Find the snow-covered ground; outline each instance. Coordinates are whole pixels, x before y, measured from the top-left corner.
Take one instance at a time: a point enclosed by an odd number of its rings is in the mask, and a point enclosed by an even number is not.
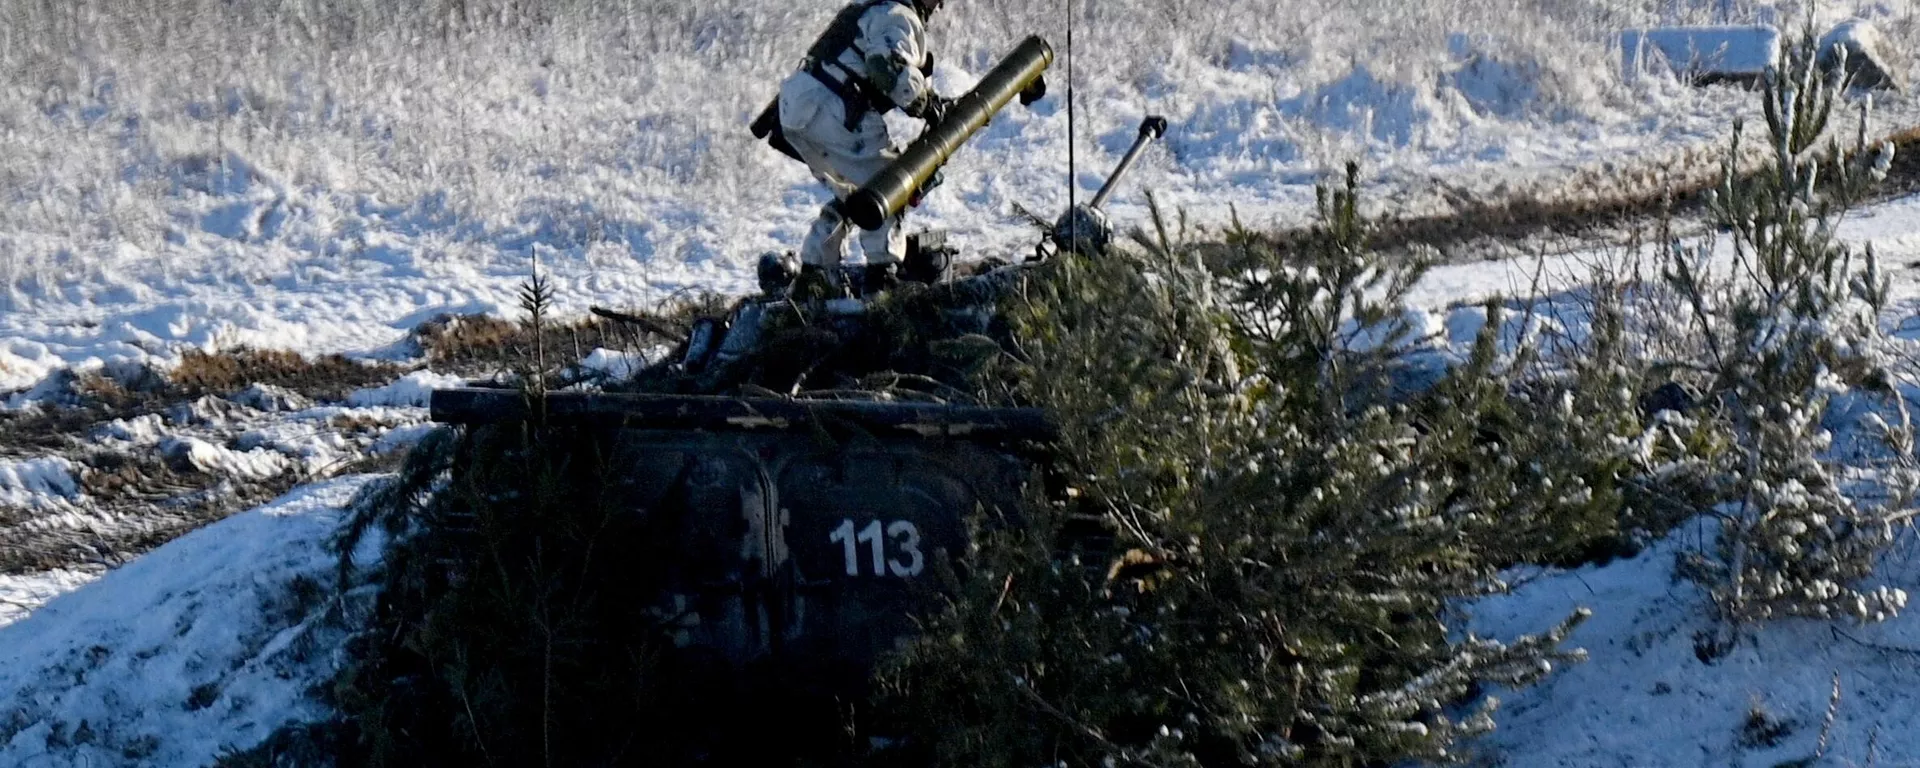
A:
[[[92,423],[75,432],[26,435],[16,430],[8,434],[34,438],[31,446],[0,445],[0,629],[25,616],[50,599],[85,584],[158,543],[262,502],[290,487],[323,481],[369,459],[398,456],[433,427],[426,422],[427,393],[458,380],[419,370],[385,385],[353,391],[336,403],[317,403],[288,390],[257,384],[240,391],[181,402],[160,411]]]
[[[759,252],[794,248],[824,196],[802,169],[752,141],[745,128],[836,0],[753,4],[626,0],[564,4],[579,14],[533,19],[520,3],[469,0],[471,27],[434,23],[428,3],[0,1],[0,216],[0,408],[28,408],[63,369],[176,362],[182,348],[258,347],[404,361],[408,330],[442,313],[517,314],[515,292],[536,257],[555,282],[560,309],[647,304],[680,290],[743,292]],[[1582,196],[1710,170],[1731,116],[1756,112],[1752,94],[1621,72],[1615,34],[1634,25],[1775,20],[1791,28],[1797,3],[1645,0],[1088,0],[1077,4],[1075,185],[1089,196],[1147,113],[1168,115],[1174,127],[1113,204],[1122,226],[1145,221],[1145,189],[1202,223],[1297,224],[1311,211],[1313,184],[1350,157],[1365,159],[1373,205],[1405,214],[1510,196]],[[101,562],[0,576],[0,765],[199,765],[313,709],[298,695],[325,667],[325,653],[295,652],[315,630],[271,606],[326,566],[321,544],[358,477],[302,484],[281,500],[198,530],[112,571]],[[1541,630],[1577,604],[1597,613],[1573,638],[1593,659],[1508,700],[1493,746],[1512,754],[1507,765],[1762,765],[1810,753],[1837,669],[1843,690],[1832,755],[1863,765],[1875,726],[1880,766],[1920,752],[1911,712],[1912,656],[1834,637],[1825,625],[1782,623],[1711,667],[1691,657],[1704,597],[1668,577],[1675,539],[1627,562],[1542,578],[1475,608],[1475,629],[1501,636]],[[1002,115],[946,169],[948,181],[911,220],[950,230],[971,256],[1007,255],[1033,243],[1011,206],[1056,212],[1067,200],[1069,151],[1062,4],[953,0],[934,25],[942,91],[961,91],[1026,33],[1044,33],[1062,50],[1049,99]],[[326,477],[344,462],[397,449],[420,436],[424,391],[448,380],[425,372],[337,403],[289,403],[239,392],[105,427],[88,438],[103,451],[164,453],[227,482]],[[1439,266],[1416,290],[1415,306],[1455,345],[1471,342],[1480,296],[1566,289],[1606,254],[1586,252],[1549,259]],[[71,457],[0,444],[0,522],[21,531],[98,530],[101,509]],[[1896,325],[1919,329],[1920,198],[1878,205],[1847,225],[1848,238],[1874,244],[1895,278]],[[1920,3],[1823,3],[1823,20],[1857,13],[1881,23],[1893,41],[1920,36]],[[1754,702],[1798,725],[1771,751],[1738,746],[1738,722]],[[1866,643],[1920,648],[1920,624],[1909,617],[1848,633]],[[1877,127],[1920,125],[1920,103],[1905,93],[1880,97]]]
[[[330,674],[344,631],[331,610],[334,556],[324,544],[339,523],[339,509],[367,479],[360,475],[307,485],[272,503],[176,539],[159,550],[49,602],[24,619],[0,627],[0,766],[204,766],[226,749],[252,747],[281,725],[325,715],[307,689]],[[0,578],[0,598],[17,586]],[[41,588],[72,588],[74,579]]]
[[[172,359],[178,348],[238,345],[390,357],[411,326],[442,312],[511,312],[514,288],[537,255],[555,280],[562,309],[647,304],[677,290],[742,290],[760,252],[795,248],[825,194],[798,165],[755,143],[745,129],[838,0],[750,5],[627,0],[565,4],[549,18],[515,3],[468,1],[466,22],[434,16],[443,4],[82,0],[54,5],[0,1],[0,114],[0,234],[0,393],[30,386],[61,366]],[[1755,112],[1751,94],[1622,72],[1617,35],[1634,25],[1767,19],[1794,25],[1793,3],[1479,0],[1420,3],[1378,0],[1079,1],[1074,55],[1065,50],[1065,5],[956,0],[934,20],[940,89],[956,94],[1027,33],[1046,34],[1060,51],[1049,99],[1002,114],[946,170],[947,182],[913,218],[917,226],[949,228],[969,255],[1005,255],[1030,248],[1034,235],[1010,214],[1015,203],[1050,215],[1067,201],[1067,66],[1078,86],[1073,160],[1081,196],[1091,194],[1148,112],[1169,116],[1174,128],[1113,203],[1122,226],[1145,222],[1145,190],[1203,223],[1297,224],[1311,211],[1312,185],[1349,158],[1365,159],[1376,206],[1405,214],[1518,195],[1586,196],[1709,171],[1731,115]],[[1913,2],[1822,3],[1823,20],[1859,11],[1902,41],[1920,29]],[[1920,124],[1920,108],[1906,94],[1880,97],[1879,126]]]
[[[1568,641],[1588,652],[1588,661],[1563,668],[1532,689],[1502,694],[1498,730],[1479,746],[1514,768],[1559,768],[1720,766],[1768,768],[1816,755],[1824,733],[1828,745],[1818,766],[1912,766],[1920,752],[1920,713],[1920,618],[1910,613],[1885,623],[1863,626],[1811,620],[1780,620],[1767,624],[1748,642],[1709,664],[1695,654],[1694,632],[1711,630],[1707,597],[1696,585],[1674,575],[1675,555],[1704,546],[1714,523],[1689,526],[1632,559],[1580,570],[1539,575],[1510,594],[1472,606],[1472,630],[1496,638],[1538,631],[1582,606],[1594,614]],[[1882,568],[1882,577],[1893,586],[1920,589],[1920,562],[1910,536]],[[1747,720],[1753,711],[1787,728],[1772,745],[1748,733]],[[1831,726],[1825,725],[1836,679],[1841,691]]]

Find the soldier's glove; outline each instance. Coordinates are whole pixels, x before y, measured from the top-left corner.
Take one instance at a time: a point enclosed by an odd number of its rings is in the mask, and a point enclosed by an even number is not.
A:
[[[929,91],[918,106],[917,110],[911,116],[924,120],[928,126],[941,124],[952,107],[952,101],[935,93]]]
[[[1022,106],[1030,106],[1047,95],[1047,86],[1044,76],[1039,76],[1027,88],[1022,90],[1019,95],[1019,100]]]

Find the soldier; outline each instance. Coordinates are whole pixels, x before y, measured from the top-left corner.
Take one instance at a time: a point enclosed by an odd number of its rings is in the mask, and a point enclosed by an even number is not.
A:
[[[852,225],[841,210],[844,201],[894,160],[900,152],[892,144],[883,115],[896,108],[931,125],[939,123],[951,103],[931,88],[932,55],[927,46],[925,24],[943,0],[860,0],[841,11],[809,51],[800,68],[783,82],[777,103],[780,135],[793,151],[830,190],[836,199],[824,206],[802,244],[800,279],[794,282],[796,294],[824,287],[835,291],[846,237]],[[868,291],[885,289],[895,283],[895,266],[905,256],[905,238],[898,215],[859,237],[868,262],[862,279]]]

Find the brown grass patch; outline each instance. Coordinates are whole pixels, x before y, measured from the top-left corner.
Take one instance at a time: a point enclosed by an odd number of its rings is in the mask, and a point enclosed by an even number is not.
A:
[[[525,324],[487,315],[462,315],[432,320],[414,329],[415,339],[425,353],[430,367],[437,371],[471,375],[523,370],[538,366],[543,355],[548,366],[564,358],[579,359],[598,347],[617,345],[616,330],[608,323],[597,318],[550,324],[538,336]]]
[[[209,394],[224,395],[241,390],[255,383],[275,385],[319,400],[338,401],[356,389],[385,383],[401,375],[405,369],[393,364],[355,361],[337,354],[307,358],[298,353],[284,350],[263,350],[241,347],[212,353],[188,350],[170,378],[177,395],[190,398]]]
[[[566,322],[548,323],[538,337],[527,324],[488,315],[471,314],[438,317],[415,328],[412,335],[434,370],[469,375],[529,370],[539,366],[540,353],[544,350],[546,368],[552,369],[582,359],[598,347],[633,352],[679,343],[700,317],[724,316],[732,300],[717,294],[703,294],[670,301],[653,310],[608,312],[616,320],[598,313]]]

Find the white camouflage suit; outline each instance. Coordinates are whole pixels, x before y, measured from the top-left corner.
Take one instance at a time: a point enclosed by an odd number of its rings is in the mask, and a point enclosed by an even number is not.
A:
[[[843,100],[804,67],[783,81],[779,96],[780,130],[819,180],[827,185],[838,201],[844,201],[898,156],[879,108],[869,110],[852,131],[848,128]],[[932,95],[931,85],[919,67],[929,54],[924,20],[910,3],[881,1],[859,17],[859,32],[852,47],[824,68],[831,74],[864,79],[870,78],[869,60],[890,61],[898,70],[888,96],[900,107],[917,104]],[[823,208],[803,242],[800,258],[804,264],[833,268],[839,265],[851,225],[833,203]],[[869,265],[897,263],[904,257],[905,237],[897,214],[875,230],[860,233],[860,241]]]

